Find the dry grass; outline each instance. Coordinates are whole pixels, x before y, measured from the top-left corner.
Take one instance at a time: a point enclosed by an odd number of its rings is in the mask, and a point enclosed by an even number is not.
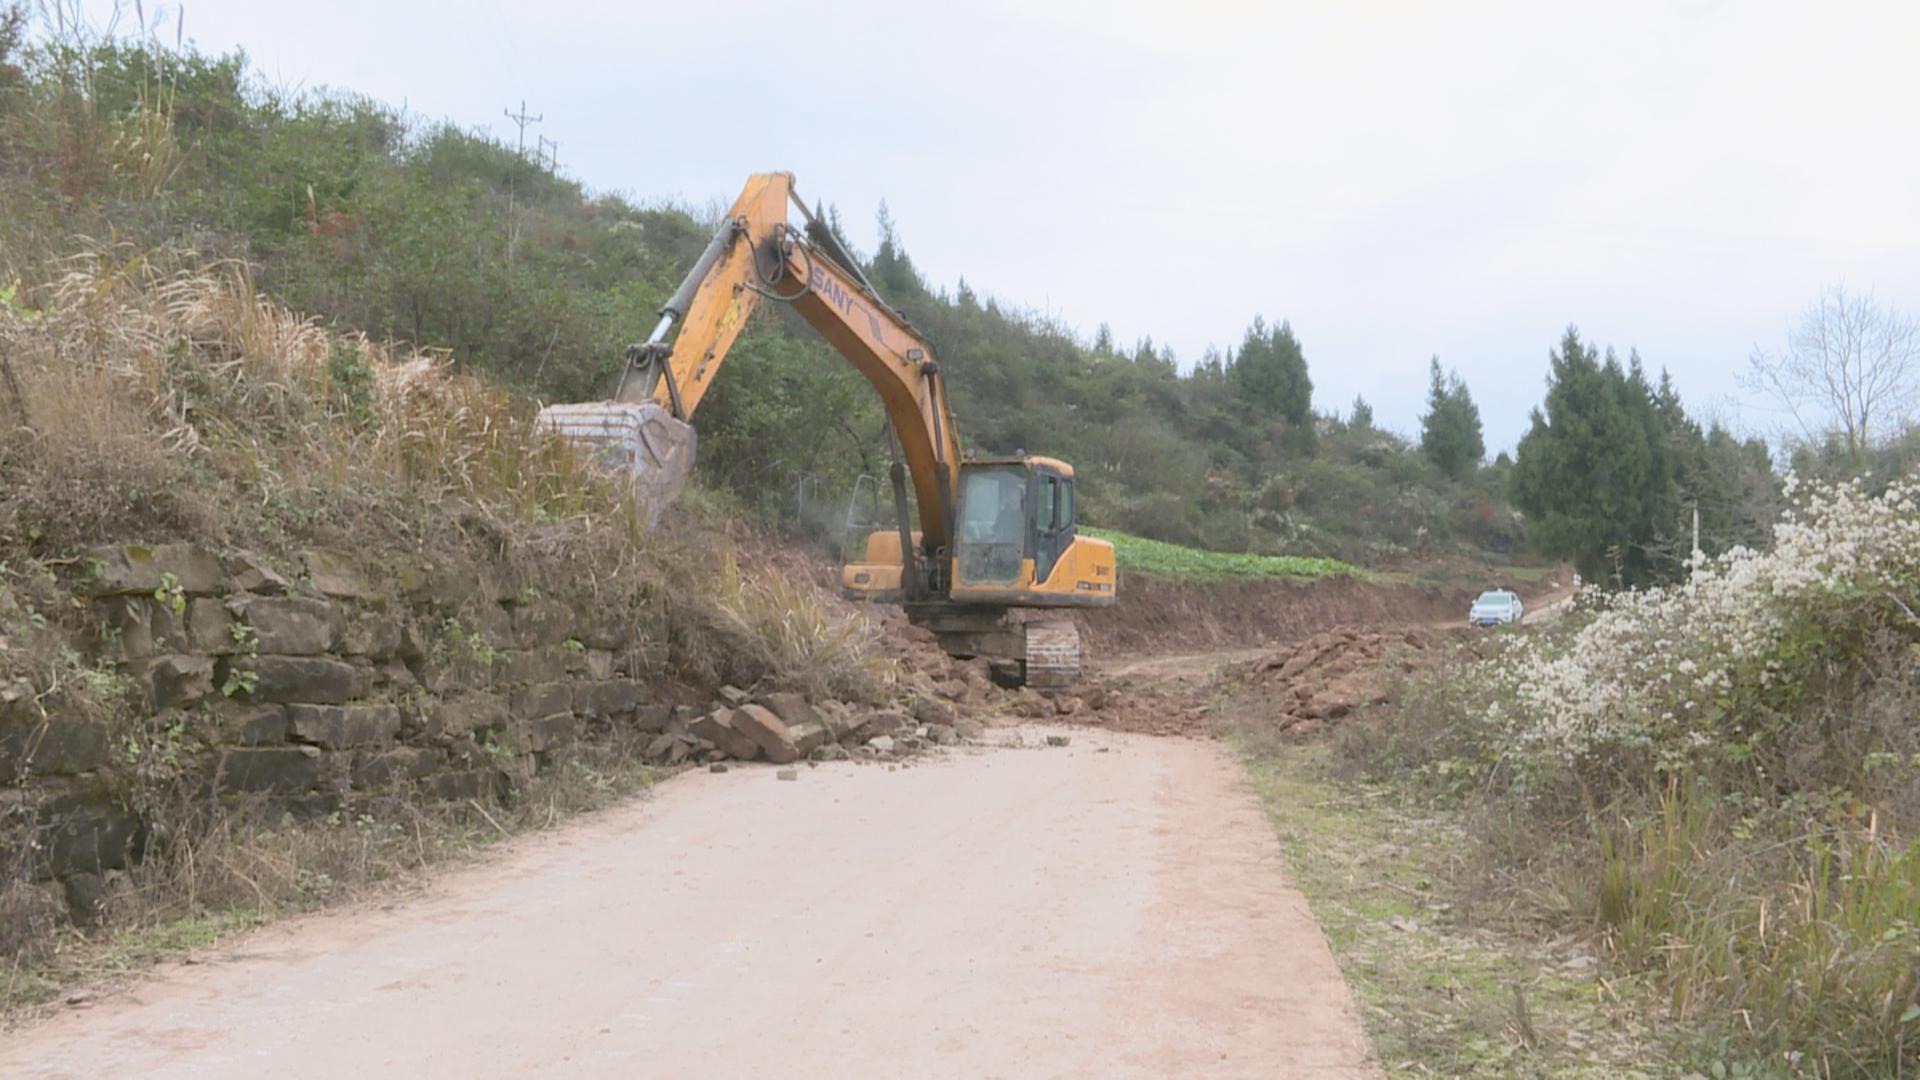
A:
[[[15,420],[8,431],[12,463],[56,482],[84,477],[106,479],[111,489],[150,496],[199,469],[257,494],[384,483],[427,499],[462,498],[506,518],[598,524],[630,520],[620,486],[594,475],[577,455],[533,432],[530,404],[472,379],[451,376],[435,355],[401,354],[363,339],[340,338],[258,296],[244,265],[111,247],[76,256],[44,295],[45,311],[0,320]],[[63,530],[77,538],[95,538],[133,527],[150,536],[147,521],[127,520],[122,505],[110,505],[113,515],[90,515]],[[159,522],[184,533],[210,526],[209,518]]]
[[[192,539],[280,553],[310,544],[363,553],[392,553],[449,566],[492,563],[563,586],[582,610],[665,609],[676,622],[677,656],[691,676],[802,684],[856,694],[882,684],[866,661],[864,619],[807,588],[737,568],[733,541],[710,515],[682,511],[651,532],[642,530],[625,486],[533,427],[533,404],[475,378],[451,374],[446,358],[335,335],[257,295],[243,264],[103,246],[76,257],[30,306],[0,312],[0,467],[11,481],[0,501],[0,560],[61,562],[90,542]]]
[[[1272,725],[1255,716],[1227,722],[1228,736],[1241,753],[1285,852],[1288,871],[1313,908],[1353,993],[1386,1075],[1397,1078],[1468,1076],[1583,1078],[1665,1077],[1678,1074],[1658,996],[1627,979],[1598,980],[1591,944],[1569,934],[1543,936],[1502,920],[1487,921],[1458,886],[1472,847],[1471,822],[1454,809],[1422,805],[1399,786],[1343,777],[1328,746],[1273,735]]]

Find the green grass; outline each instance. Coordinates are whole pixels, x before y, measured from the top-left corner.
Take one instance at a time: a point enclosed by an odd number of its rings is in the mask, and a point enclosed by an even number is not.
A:
[[[1450,814],[1412,807],[1392,787],[1335,780],[1328,775],[1326,747],[1258,745],[1236,738],[1253,786],[1263,800],[1285,855],[1289,876],[1309,901],[1351,988],[1384,1070],[1390,1079],[1445,1076],[1594,1078],[1671,1076],[1679,1073],[1660,1039],[1657,998],[1632,980],[1609,977],[1578,941],[1541,942],[1479,924],[1465,913],[1474,905],[1450,886],[1450,867],[1463,847],[1462,824]]]
[[[1078,532],[1114,543],[1119,566],[1124,569],[1175,579],[1208,581],[1241,578],[1275,578],[1310,580],[1339,575],[1368,579],[1368,574],[1359,568],[1335,559],[1213,552],[1139,537],[1111,530],[1081,527]]]

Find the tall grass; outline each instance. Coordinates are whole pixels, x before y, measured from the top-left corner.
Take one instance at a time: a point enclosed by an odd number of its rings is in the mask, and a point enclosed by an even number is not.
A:
[[[1676,1017],[1686,1021],[1722,1016],[1770,1062],[1827,1075],[1891,1076],[1913,1068],[1920,1013],[1920,844],[1887,831],[1873,811],[1857,805],[1825,807],[1817,817],[1775,813],[1755,818],[1732,815],[1706,786],[1675,781],[1659,794],[1646,813],[1599,824],[1596,928],[1618,961],[1655,974],[1666,988]]]

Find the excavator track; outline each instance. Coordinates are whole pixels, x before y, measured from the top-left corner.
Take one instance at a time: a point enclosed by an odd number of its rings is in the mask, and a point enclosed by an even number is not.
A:
[[[1005,609],[934,603],[908,604],[908,616],[915,624],[933,632],[943,649],[957,658],[987,658],[1008,685],[1024,685],[1043,690],[1064,688],[1078,682],[1082,666],[1082,648],[1078,627],[1070,618],[1052,617],[1020,621]]]

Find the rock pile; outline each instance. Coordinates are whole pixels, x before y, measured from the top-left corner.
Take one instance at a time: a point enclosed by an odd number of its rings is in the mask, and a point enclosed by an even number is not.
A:
[[[893,757],[903,753],[980,739],[985,729],[954,702],[924,697],[916,699],[912,710],[896,708],[863,709],[838,701],[812,702],[798,692],[773,692],[757,698],[731,686],[721,688],[721,699],[710,712],[687,719],[677,718],[647,746],[647,758],[667,764],[687,762],[764,761],[783,766],[803,759],[816,761]]]

